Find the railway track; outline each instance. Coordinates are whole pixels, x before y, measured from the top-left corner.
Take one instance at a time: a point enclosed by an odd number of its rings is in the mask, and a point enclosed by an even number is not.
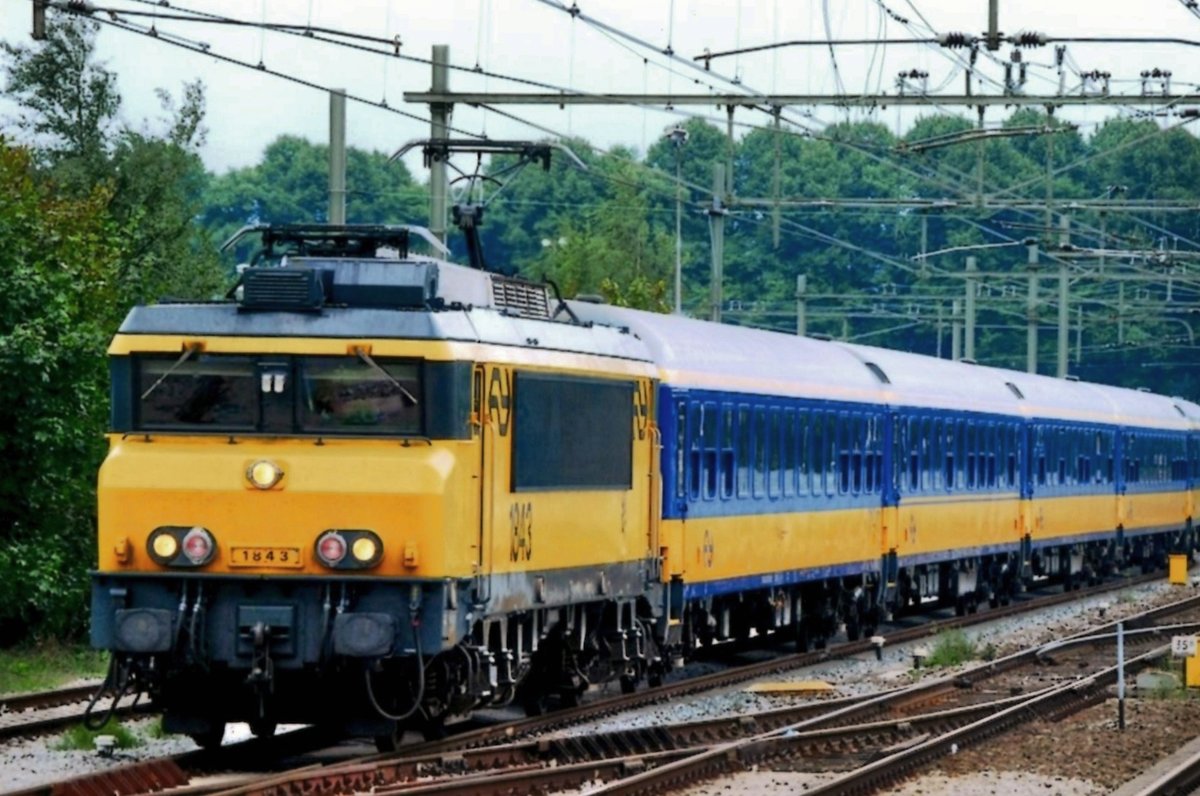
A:
[[[0,740],[42,734],[61,730],[82,720],[89,702],[101,683],[97,681],[83,685],[40,692],[0,697]],[[135,695],[129,695],[122,699],[115,712],[119,716],[127,715],[135,709]],[[111,699],[98,700],[96,710],[105,712],[111,705]]]
[[[483,796],[517,793],[541,793],[590,785],[593,794],[644,794],[670,792],[726,773],[793,760],[820,768],[847,766],[851,769],[814,793],[864,793],[902,778],[955,747],[971,744],[1036,718],[1065,715],[1101,700],[1117,673],[1109,666],[1082,678],[1069,673],[1062,681],[1026,694],[992,699],[928,711],[960,694],[972,694],[979,685],[1031,667],[1060,666],[1074,673],[1064,647],[1057,647],[1058,660],[1047,664],[1040,649],[1032,649],[947,677],[880,694],[790,707],[751,717],[742,716],[573,737],[547,739],[428,754],[357,761],[349,765],[295,775],[289,774],[221,792],[220,796],[372,793]],[[1125,620],[1132,627],[1144,627],[1160,618],[1181,611],[1193,610],[1200,628],[1200,596]],[[1153,648],[1128,660],[1130,671],[1157,659],[1167,650],[1152,633],[1130,638],[1130,644]],[[1103,631],[1088,644],[1104,644]]]
[[[415,745],[396,755],[368,755],[322,767],[265,776],[245,776],[222,794],[335,794],[370,788],[380,792],[411,788],[413,778],[447,775],[464,782],[462,792],[448,781],[440,783],[445,792],[485,793],[506,782],[510,793],[514,783],[544,776],[552,778],[546,787],[574,787],[572,777],[585,776],[591,782],[651,775],[660,769],[668,772],[697,763],[711,774],[716,771],[704,756],[722,748],[736,760],[741,744],[752,750],[772,745],[771,734],[783,734],[796,744],[829,743],[806,735],[797,739],[795,734],[815,732],[834,723],[864,724],[890,709],[882,699],[928,701],[961,687],[961,681],[931,686],[932,691],[908,690],[901,696],[876,695],[810,703],[748,717],[720,719],[667,728],[604,734],[572,739],[543,739],[519,744],[520,739],[651,704],[736,685],[752,679],[872,650],[871,642],[862,640],[815,652],[787,655],[630,694],[603,699],[551,714],[481,727],[440,740]],[[60,796],[100,792],[117,796],[188,786],[188,793],[213,793],[226,785],[198,784],[195,777],[229,764],[197,752],[177,757],[130,765],[60,784],[20,791],[20,796]],[[922,639],[942,630],[986,622],[1019,613],[1040,609],[1161,578],[1157,575],[1106,584],[1095,589],[1034,598],[972,616],[951,618],[888,632],[889,645]],[[471,781],[476,777],[493,784],[471,792]],[[553,766],[560,780],[539,770]],[[982,708],[971,708],[965,715],[977,716]],[[94,787],[97,776],[105,779],[99,788]],[[263,749],[260,759],[271,759]]]

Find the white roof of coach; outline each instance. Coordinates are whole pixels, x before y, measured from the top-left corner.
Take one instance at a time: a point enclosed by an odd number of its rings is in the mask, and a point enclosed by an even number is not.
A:
[[[1017,415],[1021,413],[1020,401],[1005,384],[1007,380],[1005,371],[889,349],[852,344],[837,344],[864,362],[873,364],[885,374],[891,383],[883,387],[889,404],[906,406],[945,409],[964,409],[997,414]]]
[[[1200,431],[1200,404],[1177,397],[1172,399],[1174,404],[1183,412],[1187,419],[1192,430],[1196,431]]]
[[[679,387],[732,389],[741,392],[800,396],[943,409],[968,409],[997,414],[1164,428],[1200,428],[1200,406],[1144,392],[958,362],[884,348],[818,340],[745,327],[718,325],[688,318],[577,301],[568,303],[582,320],[627,327],[647,344],[664,380]]]
[[[582,320],[627,327],[645,341],[667,382],[683,388],[718,388],[753,394],[804,396],[846,401],[880,403],[886,401],[882,383],[843,346],[814,339],[738,326],[720,325],[688,318],[576,301],[569,305]]]

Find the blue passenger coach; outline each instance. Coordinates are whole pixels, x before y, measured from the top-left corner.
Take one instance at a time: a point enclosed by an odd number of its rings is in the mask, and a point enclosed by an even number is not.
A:
[[[1130,563],[1158,566],[1169,550],[1192,550],[1197,540],[1192,526],[1200,452],[1200,408],[1179,399],[897,352],[597,305],[574,304],[583,318],[628,327],[648,345],[659,369],[658,420],[662,435],[662,547],[674,555],[664,566],[671,580],[669,615],[684,617],[694,644],[770,630],[792,631],[802,643],[826,640],[842,623],[851,639],[871,630],[881,618],[935,600],[969,612],[980,602],[1002,603],[1037,577],[1061,580],[1070,587]]]

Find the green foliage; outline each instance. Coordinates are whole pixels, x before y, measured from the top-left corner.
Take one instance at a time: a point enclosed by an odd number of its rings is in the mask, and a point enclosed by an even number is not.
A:
[[[0,547],[0,640],[19,637],[35,626],[50,634],[80,630],[85,617],[80,609],[86,592],[86,565],[93,557],[93,480],[104,446],[102,435],[107,413],[106,368],[102,353],[122,311],[116,304],[118,271],[121,254],[118,232],[103,211],[110,197],[103,188],[84,200],[55,196],[53,185],[37,177],[29,154],[0,140],[0,183],[7,187],[0,205],[0,258],[7,266],[6,290],[0,292],[0,399],[0,525],[5,544]]]
[[[164,730],[162,716],[157,716],[149,721],[145,727],[143,735],[147,738],[154,740],[160,740],[172,737],[175,735]]]
[[[143,741],[129,729],[119,723],[114,719],[110,719],[103,726],[96,730],[89,729],[81,724],[70,727],[61,737],[55,747],[60,750],[70,750],[91,751],[95,749],[95,740],[97,736],[108,735],[113,736],[115,740],[115,748],[124,749],[134,748],[142,745]]]
[[[958,665],[969,660],[975,659],[978,655],[975,645],[962,630],[955,629],[940,632],[935,638],[932,651],[924,663],[930,667],[941,667]]]
[[[654,228],[648,219],[650,198],[645,187],[637,184],[634,169],[618,164],[598,164],[594,167],[609,170],[613,182],[612,197],[603,199],[575,217],[565,214],[559,217],[556,229],[544,242],[542,253],[526,269],[532,277],[549,279],[557,284],[566,298],[583,294],[599,294],[611,304],[660,311],[669,310],[667,282],[673,265],[674,242],[663,230]]]
[[[115,75],[92,61],[94,36],[99,26],[76,15],[52,14],[45,45],[35,48],[0,42],[0,50],[6,55],[8,79],[6,90],[22,108],[16,124],[27,140],[38,141],[40,156],[48,162],[68,164],[90,172],[106,155],[120,99]]]
[[[255,166],[234,170],[212,179],[205,190],[202,223],[216,241],[222,242],[243,226],[256,223],[324,222],[328,214],[328,147],[314,144],[294,136],[281,136],[268,146],[260,163]],[[347,153],[347,199],[346,218],[349,223],[413,223],[427,215],[428,200],[425,189],[415,184],[403,161],[389,162],[387,154],[350,148]],[[255,242],[248,239],[235,251],[237,262],[248,260]]]
[[[48,690],[78,679],[94,679],[104,675],[108,662],[107,653],[92,650],[88,647],[51,641],[33,645],[22,645],[12,649],[0,650],[0,694]]]
[[[2,43],[9,92],[22,106],[16,129],[22,141],[0,140],[0,260],[6,265],[6,287],[0,296],[0,470],[0,647],[23,638],[76,635],[86,626],[87,568],[95,560],[94,475],[104,452],[108,409],[106,346],[130,305],[166,296],[206,298],[222,281],[215,253],[192,224],[207,176],[195,151],[203,136],[203,88],[199,83],[185,86],[180,108],[160,92],[167,117],[160,132],[122,128],[114,122],[119,105],[114,76],[93,61],[95,25],[64,15],[48,26],[49,40],[36,46]]]

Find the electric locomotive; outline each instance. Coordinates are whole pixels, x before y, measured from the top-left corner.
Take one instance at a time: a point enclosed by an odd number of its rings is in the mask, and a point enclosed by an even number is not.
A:
[[[652,625],[658,617],[657,466],[653,417],[656,373],[643,344],[626,328],[580,322],[549,287],[412,254],[408,247],[418,227],[284,227],[258,228],[264,246],[229,302],[145,305],[132,310],[109,347],[113,396],[110,449],[99,475],[99,566],[93,584],[92,643],[115,654],[111,682],[149,691],[169,731],[187,732],[203,745],[219,744],[227,721],[246,721],[257,734],[270,734],[278,722],[317,723],[375,737],[387,748],[407,726],[437,733],[446,720],[483,706],[522,700],[531,711],[574,700],[587,684],[618,678],[628,688],[663,669]]]

